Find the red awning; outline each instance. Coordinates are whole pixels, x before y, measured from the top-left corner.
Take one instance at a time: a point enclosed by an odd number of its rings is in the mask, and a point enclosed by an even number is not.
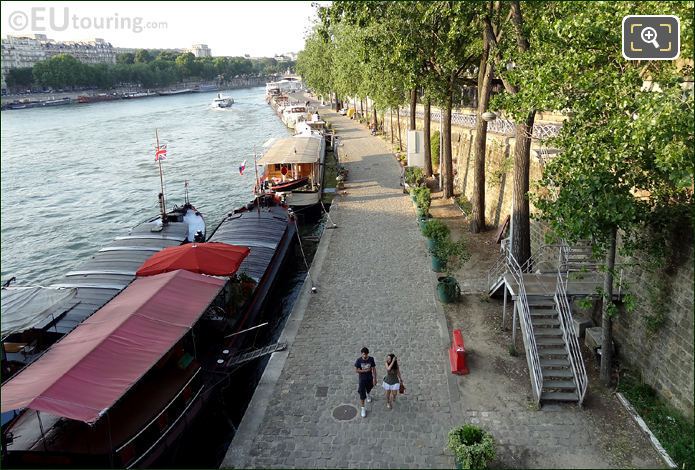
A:
[[[214,276],[229,276],[235,273],[250,251],[248,247],[238,246],[217,242],[209,242],[205,243],[192,243],[166,248],[148,258],[138,270],[136,276],[149,276],[179,269],[183,269],[192,272]]]
[[[88,423],[94,422],[119,399],[190,330],[219,292],[226,281],[180,270],[173,272],[135,280],[119,295],[82,323],[73,331],[51,347],[44,355],[2,386],[0,397],[2,412],[23,408],[29,408]]]

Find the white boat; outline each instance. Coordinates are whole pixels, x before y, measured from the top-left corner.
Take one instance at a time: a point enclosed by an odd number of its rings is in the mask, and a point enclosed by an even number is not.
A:
[[[218,93],[217,97],[213,99],[211,106],[211,107],[216,108],[229,108],[234,104],[234,100],[230,97],[224,96]]]
[[[322,194],[324,170],[325,142],[324,137],[320,135],[297,135],[292,137],[276,140],[259,160],[258,164],[263,166],[261,180],[262,190],[275,192],[291,207],[298,212],[307,212],[313,208],[319,208]],[[303,184],[297,187],[294,182]]]
[[[266,95],[283,94],[297,92],[303,90],[303,83],[299,77],[287,76],[279,81],[273,82],[268,82],[266,85]]]
[[[294,104],[285,107],[281,114],[281,118],[283,122],[287,127],[294,130],[298,122],[306,120],[307,109],[304,105]]]

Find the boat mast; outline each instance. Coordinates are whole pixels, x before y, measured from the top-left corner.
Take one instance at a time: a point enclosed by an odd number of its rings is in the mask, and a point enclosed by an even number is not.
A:
[[[259,178],[257,162],[255,144],[254,147],[254,164],[255,172],[256,186],[255,184],[256,190],[256,194],[254,195],[256,200],[256,205],[259,216],[260,214],[260,200],[259,196],[263,195],[263,191],[260,184],[260,178]]]
[[[166,209],[164,192],[163,181],[163,174],[161,162],[162,159],[159,153],[160,149],[160,145],[158,135],[158,129],[156,129],[156,143],[157,153],[156,153],[158,165],[159,165],[160,185],[161,192],[160,193],[159,198],[161,213],[162,223],[165,224],[167,223],[166,216]]]

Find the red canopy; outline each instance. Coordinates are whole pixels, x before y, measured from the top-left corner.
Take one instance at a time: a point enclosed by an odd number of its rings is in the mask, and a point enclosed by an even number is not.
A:
[[[219,292],[226,281],[180,270],[173,272],[135,280],[115,298],[82,323],[73,331],[51,347],[44,355],[2,386],[0,397],[2,412],[26,407],[55,415],[89,423],[94,422],[120,398],[190,330]]]
[[[228,276],[234,274],[250,251],[247,247],[238,246],[217,242],[208,242],[206,243],[192,243],[163,249],[146,260],[136,273],[137,276],[149,276],[179,269],[183,269],[192,272],[214,276]]]

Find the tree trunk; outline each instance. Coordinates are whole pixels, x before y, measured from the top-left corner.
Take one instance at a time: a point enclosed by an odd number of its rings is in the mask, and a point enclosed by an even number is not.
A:
[[[363,101],[360,97],[360,117],[364,117],[364,106]]]
[[[367,118],[369,114],[369,102],[368,104],[369,99],[367,96],[365,99],[365,118]]]
[[[611,379],[612,353],[612,311],[611,307],[613,304],[613,274],[615,265],[616,251],[617,228],[613,227],[610,236],[610,246],[606,256],[606,272],[604,276],[602,311],[602,335],[601,354],[600,377],[603,384],[607,386],[610,385]]]
[[[440,166],[443,170],[443,175],[444,179],[443,188],[444,192],[443,197],[448,199],[454,196],[454,186],[453,182],[454,178],[453,171],[452,145],[451,130],[452,107],[453,95],[452,85],[450,82],[449,91],[445,105],[445,113],[443,119],[443,125],[442,129],[443,133],[443,158],[444,162]]]
[[[491,44],[487,32],[483,30],[483,53],[481,57],[478,80],[477,116],[474,145],[474,181],[472,199],[472,218],[470,226],[471,233],[478,233],[486,229],[485,216],[485,175],[486,141],[488,122],[482,119],[482,114],[487,111],[489,103],[493,70],[493,66],[489,58]]]
[[[514,156],[514,175],[511,246],[512,254],[521,267],[530,257],[530,217],[528,193],[529,189],[529,177],[531,134],[535,117],[535,110],[529,113],[525,121],[516,125]]]
[[[431,103],[429,98],[426,98],[424,106],[424,149],[425,153],[424,172],[426,177],[431,177],[433,174],[433,169],[431,151],[431,134],[430,136],[431,128]]]
[[[377,110],[375,105],[373,105],[372,108],[373,122],[375,130],[378,129],[378,121]]]
[[[336,112],[340,109],[339,106],[339,100],[338,95],[339,94],[335,93],[335,108]]]
[[[400,114],[399,108],[398,106],[396,110],[397,112],[397,119],[398,133],[398,137],[399,151],[403,152],[402,151],[402,146],[401,133]]]
[[[391,107],[390,112],[390,126],[391,140],[391,144],[393,144],[394,137],[393,130],[393,110]]]
[[[417,98],[417,86],[411,91],[410,112],[409,130],[416,130],[416,120]]]

